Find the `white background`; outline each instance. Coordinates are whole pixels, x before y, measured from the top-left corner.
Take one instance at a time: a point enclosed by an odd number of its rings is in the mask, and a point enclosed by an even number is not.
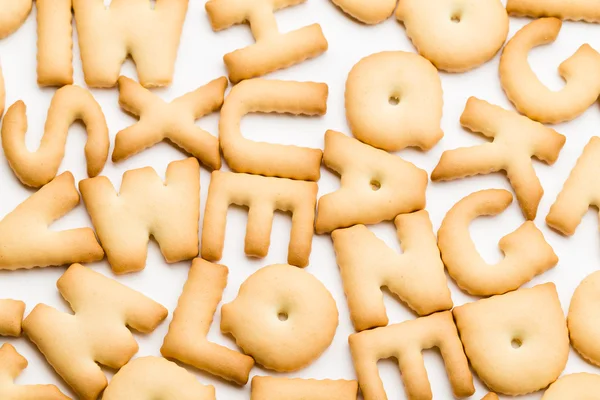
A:
[[[288,31],[316,22],[320,23],[329,44],[329,50],[322,56],[268,76],[281,79],[324,82],[329,85],[328,113],[322,117],[296,117],[276,115],[250,115],[242,121],[244,136],[254,140],[322,148],[324,131],[333,129],[349,134],[344,108],[344,87],[348,71],[363,57],[384,50],[415,51],[401,24],[392,18],[376,26],[365,26],[350,19],[327,0],[311,0],[307,3],[276,12],[281,31]],[[582,117],[553,127],[568,138],[555,166],[534,162],[545,191],[535,222],[561,259],[557,266],[525,286],[551,281],[557,285],[563,309],[567,311],[572,294],[582,279],[597,269],[600,261],[600,248],[596,210],[590,210],[572,238],[565,238],[547,228],[544,218],[586,143],[600,128],[600,111],[596,103]],[[202,1],[191,1],[184,27],[172,87],[154,91],[165,99],[170,100],[226,73],[222,55],[254,42],[247,26],[239,26],[217,33],[212,31]],[[431,173],[444,150],[481,143],[484,139],[461,128],[459,118],[468,97],[475,96],[513,110],[500,88],[497,57],[481,67],[464,74],[441,74],[444,93],[443,138],[437,146],[427,153],[407,149],[398,154]],[[26,102],[29,126],[27,144],[32,151],[38,146],[50,101],[56,89],[38,87],[36,81],[36,29],[35,9],[18,32],[0,42],[0,58],[6,82],[7,106],[20,99]],[[346,338],[353,332],[330,237],[315,236],[308,271],[318,277],[334,295],[340,314],[340,324],[331,347],[310,367],[288,375],[306,378],[355,378]],[[151,335],[134,334],[141,346],[137,356],[157,355],[187,275],[189,262],[166,265],[154,241],[149,248],[145,271],[117,277],[119,281],[145,294],[169,308],[170,317]],[[243,244],[247,215],[240,209],[230,209],[223,261],[231,270],[223,302],[234,300],[241,282],[262,266],[286,261],[290,224],[288,215],[281,213],[276,214],[269,256],[260,260],[245,258]],[[585,42],[600,50],[600,25],[566,22],[556,43],[531,51],[530,62],[538,75],[550,88],[559,89],[563,83],[557,72],[558,65]],[[42,302],[70,313],[54,284],[64,271],[64,266],[24,271],[0,271],[0,298],[14,298],[26,301],[27,313],[38,303]],[[511,188],[503,174],[495,174],[442,183],[430,183],[427,190],[427,207],[436,231],[449,208],[466,195],[487,188]],[[500,238],[517,228],[524,221],[516,201],[498,217],[477,219],[470,228],[479,250],[489,263],[502,259],[497,244]],[[103,172],[118,188],[124,171],[151,165],[162,177],[169,162],[187,157],[183,152],[167,143],[162,143],[119,164],[108,161]],[[17,382],[21,384],[54,383],[71,396],[75,397],[29,341],[24,338],[3,340],[13,344],[31,363]],[[0,160],[0,215],[5,215],[34,192],[18,182],[3,156]],[[86,138],[84,127],[77,124],[70,129],[67,152],[59,171],[72,171],[77,181],[87,177],[83,149]],[[116,133],[136,121],[118,108],[118,90],[92,90],[106,115],[112,144]],[[450,399],[452,395],[441,359],[435,351],[425,351],[425,361],[436,399]],[[216,385],[218,399],[249,399],[250,385],[239,388],[189,368],[203,383]],[[398,369],[392,361],[381,361],[379,365],[390,399],[405,399]],[[92,225],[81,203],[77,208],[51,227],[56,230]],[[392,323],[413,319],[415,315],[391,296],[386,296],[386,307]],[[392,223],[383,223],[371,228],[392,247],[400,250]],[[318,195],[334,191],[339,185],[339,179],[323,167]],[[572,351],[565,373],[597,370]],[[209,335],[210,340],[233,348],[235,342],[219,332],[220,307]],[[85,86],[75,37],[74,56],[75,83]],[[217,135],[218,113],[200,120],[197,124]],[[455,305],[477,300],[464,294],[449,280]],[[209,184],[209,172],[203,169],[201,175],[202,211]],[[530,20],[511,17],[509,38]],[[104,260],[91,266],[98,272],[115,277]],[[476,377],[477,394],[472,399],[479,399],[488,392]],[[123,68],[123,74],[136,78],[133,65],[129,60]],[[251,375],[270,373],[256,366]],[[538,399],[541,392],[524,398]]]

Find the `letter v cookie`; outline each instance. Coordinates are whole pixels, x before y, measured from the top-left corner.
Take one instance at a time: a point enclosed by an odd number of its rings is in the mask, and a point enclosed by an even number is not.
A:
[[[147,89],[131,79],[121,76],[118,81],[120,94],[119,101],[122,108],[129,113],[139,117],[139,122],[117,133],[115,140],[115,146],[112,157],[114,163],[128,158],[156,144],[164,139],[168,139],[198,159],[211,169],[220,169],[221,164],[218,139],[194,124],[196,120],[221,108],[228,83],[226,78],[222,77],[214,80],[204,86],[175,99],[171,102],[167,103]]]
[[[433,181],[451,180],[474,175],[504,171],[514,190],[524,215],[529,220],[535,219],[539,203],[544,191],[532,165],[531,158],[535,157],[539,160],[551,165],[555,162],[566,140],[564,136],[551,129],[518,114],[471,96],[467,103],[460,120],[462,125],[472,131],[493,139],[491,143],[445,151],[431,175]]]
[[[71,400],[65,395],[54,385],[29,385],[25,386],[15,385],[13,382],[28,365],[27,360],[20,354],[16,350],[10,343],[4,343],[0,348],[0,399],[5,400]]]

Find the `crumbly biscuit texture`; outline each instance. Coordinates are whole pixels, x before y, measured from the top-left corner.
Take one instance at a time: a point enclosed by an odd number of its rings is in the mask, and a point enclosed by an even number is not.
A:
[[[565,235],[573,235],[577,227],[590,206],[600,206],[600,177],[597,172],[600,167],[600,137],[594,136],[589,141],[571,172],[562,189],[550,209],[549,213],[546,217],[546,221],[549,226]]]
[[[550,89],[543,83],[539,79],[528,63],[528,54],[532,48],[553,42],[556,38],[561,28],[561,20],[554,18],[543,18],[530,23],[517,32],[504,48],[500,61],[499,70],[501,84],[508,98],[521,113],[534,120],[544,123],[558,123],[571,120],[580,115],[597,101],[600,91],[600,54],[589,45],[584,44],[570,57],[560,64],[558,72],[565,81],[565,85],[558,91]]]
[[[254,358],[223,346],[208,341],[207,336],[219,303],[227,283],[228,270],[226,266],[211,263],[200,258],[194,259],[176,309],[161,348],[161,354],[165,357],[177,360],[230,381],[243,385],[247,383],[250,371],[254,364]]]
[[[240,287],[238,295],[234,301],[222,306],[221,331],[232,335],[239,346],[259,364],[268,369],[283,372],[298,370],[307,366],[319,357],[331,343],[338,325],[338,311],[333,297],[324,285],[316,278],[304,270],[290,265],[280,264],[262,268],[249,277]]]
[[[0,14],[0,39],[5,38],[17,30],[25,21],[31,11],[33,3],[33,0],[0,0],[0,10],[3,10]]]
[[[73,175],[69,172],[65,172],[40,189],[3,218],[0,223],[0,269],[14,270],[24,268],[56,266],[80,262],[90,262],[102,260],[104,253],[98,242],[92,229],[88,228],[78,228],[61,231],[49,230],[49,225],[65,215],[79,204],[79,194],[75,186]]]
[[[127,273],[145,269],[148,243],[151,236],[155,238],[166,261],[170,263],[191,259],[198,255],[198,238],[200,199],[200,174],[198,161],[193,157],[184,160],[171,162],[167,168],[165,182],[160,178],[153,168],[149,167],[124,172],[120,192],[118,194],[109,179],[104,176],[82,180],[79,185],[83,200],[114,273]]]
[[[534,157],[550,165],[555,162],[566,140],[564,136],[541,124],[518,114],[471,96],[467,103],[460,120],[463,126],[486,137],[493,139],[491,143],[445,151],[431,175],[432,181],[451,180],[474,175],[505,171],[508,179],[515,192],[524,215],[529,220],[534,220],[544,191],[532,165],[531,158]]]
[[[148,0],[113,0],[107,8],[102,0],[72,0],[85,81],[89,87],[114,87],[119,77],[121,66],[127,57],[131,56],[136,65],[137,74],[140,82],[144,87],[168,86],[172,81],[180,37],[188,6],[188,0],[156,0],[153,8]]]
[[[85,148],[88,176],[93,177],[99,174],[102,170],[108,157],[109,145],[108,127],[102,110],[90,92],[84,88],[69,85],[63,87],[56,91],[49,108],[42,139],[39,148],[34,152],[29,151],[25,142],[25,137],[27,130],[26,106],[22,101],[18,101],[9,108],[4,118],[1,132],[3,149],[10,166],[21,182],[28,186],[38,188],[48,183],[56,176],[64,156],[69,127],[76,121],[80,120],[85,124],[88,138]]]
[[[61,294],[73,309],[74,314],[64,313],[44,304],[38,304],[23,322],[23,329],[28,337],[44,355],[49,363],[82,400],[95,400],[107,385],[107,380],[99,365],[104,365],[113,369],[118,369],[125,365],[138,350],[138,345],[128,327],[143,333],[150,333],[166,318],[168,311],[162,306],[142,294],[79,264],[73,264],[57,282],[57,286]]]
[[[356,381],[344,380],[331,380],[327,379],[323,380],[290,378],[266,376],[255,376],[252,380],[252,384],[250,400],[356,400],[358,392],[358,385]]]
[[[296,181],[287,179],[218,171],[212,172],[203,225],[201,254],[203,258],[212,261],[221,260],[224,244],[227,212],[229,205],[248,206],[248,219],[245,240],[245,251],[246,255],[263,258],[268,254],[274,211],[292,212],[292,223],[288,253],[288,263],[301,267],[307,266],[311,252],[316,198],[318,188],[316,182]]]
[[[195,124],[196,120],[221,108],[228,82],[225,77],[218,78],[199,88],[175,99],[171,102],[167,103],[147,89],[131,79],[123,76],[118,79],[119,89],[119,102],[122,108],[129,113],[139,117],[139,122],[117,133],[115,140],[115,147],[111,159],[116,162],[126,159],[148,148],[165,139],[169,140],[195,157],[208,167],[212,169],[220,169],[221,165],[218,139]]]
[[[466,354],[473,369],[490,390],[499,393],[514,396],[528,394],[546,387],[557,379],[565,367],[569,352],[569,341],[567,327],[555,285],[551,282],[530,288],[524,289],[470,303],[454,308],[453,313]]]
[[[23,386],[14,384],[14,381],[28,365],[27,361],[22,355],[18,353],[14,346],[8,343],[4,343],[0,348],[0,398],[3,400],[71,400],[66,396],[54,385],[31,385]]]
[[[22,322],[25,310],[25,303],[19,300],[7,299],[0,299],[0,336],[10,336],[17,337],[21,335],[22,327]]]
[[[394,357],[398,360],[398,364],[407,395],[410,400],[432,399],[432,392],[421,352],[436,347],[440,349],[452,389],[455,397],[460,398],[472,395],[475,391],[473,380],[451,312],[446,311],[413,320],[352,334],[349,338],[349,343],[357,376],[361,391],[365,400],[388,400],[385,391],[377,366],[379,360]]]
[[[354,137],[372,146],[389,151],[397,151],[407,147],[417,147],[423,150],[431,149],[444,135],[440,125],[442,116],[443,96],[441,81],[437,70],[427,59],[415,54],[399,51],[388,51],[371,55],[362,59],[351,70],[346,81],[345,98],[346,117]]]
[[[386,287],[420,315],[426,315],[439,311],[451,309],[453,304],[433,230],[427,211],[422,210],[411,214],[403,214],[395,217],[396,232],[402,248],[402,255],[390,248],[363,225],[333,231],[332,236],[337,262],[339,266],[352,321],[357,331],[388,325],[389,321],[384,305],[382,287]]]
[[[463,72],[476,67],[492,59],[505,42],[508,34],[509,22],[507,13],[501,1],[495,0],[400,0],[396,13],[396,18],[404,24],[408,36],[420,54],[429,60],[439,69],[450,72]]]
[[[446,215],[438,232],[438,243],[444,263],[450,275],[457,283],[460,288],[473,295],[488,296],[505,293],[516,289],[536,276],[555,266],[558,262],[558,258],[551,247],[545,240],[543,234],[535,225],[533,221],[526,221],[516,230],[502,238],[499,243],[499,247],[504,257],[498,264],[490,265],[481,257],[469,232],[469,224],[479,216],[497,215],[506,209],[512,201],[513,197],[507,190],[490,189],[472,193],[454,205]]]
[[[73,84],[73,43],[72,12],[71,8],[72,0],[36,0],[37,32],[37,81],[39,86],[60,86]]]
[[[546,391],[542,397],[542,400],[562,400],[567,399],[590,400],[600,400],[600,375],[588,373],[575,373],[573,374],[565,375],[552,384]]]
[[[425,207],[425,192],[428,181],[426,172],[397,156],[362,143],[341,133],[330,130],[325,135],[324,165],[341,175],[341,187],[337,191],[324,195],[319,199],[316,226],[317,233],[328,233],[336,229],[349,227],[358,224],[374,224],[386,220],[393,220],[397,215],[420,210]]]
[[[202,384],[191,374],[183,368],[174,363],[159,357],[142,357],[131,361],[117,372],[111,380],[103,395],[102,400],[136,400],[159,399],[194,400],[215,400],[215,390],[213,386],[206,386]]]
[[[373,25],[382,22],[391,16],[396,8],[397,0],[374,0],[367,2],[363,0],[332,0],[332,2],[349,15],[357,20],[366,24]]]
[[[274,13],[277,10],[302,3],[306,0],[209,0],[206,4],[206,8],[213,30],[218,31],[246,22],[249,24],[256,43],[228,54],[224,55],[224,61],[229,73],[229,80],[235,84],[243,80],[256,77],[303,62],[307,59],[318,56],[327,50],[328,44],[324,36],[320,25],[314,24],[292,31],[283,34],[279,32]]]
[[[597,309],[600,304],[600,270],[591,274],[582,281],[575,291],[572,297],[567,320],[571,343],[576,351],[585,359],[589,362],[600,367],[600,344],[596,338],[600,333],[600,319],[597,314]]]
[[[538,18],[543,17],[554,17],[567,20],[593,22],[600,22],[600,11],[598,0],[575,0],[567,2],[560,0],[507,0],[507,10],[509,14],[516,16],[526,16]]]
[[[236,172],[303,180],[319,180],[322,153],[320,149],[305,148],[296,146],[256,142],[243,137],[241,131],[241,119],[250,112],[273,113],[287,113],[295,115],[324,115],[327,109],[328,86],[324,83],[255,79],[251,79],[240,83],[233,87],[226,99],[221,112],[219,124],[219,140],[223,155],[229,167]]]

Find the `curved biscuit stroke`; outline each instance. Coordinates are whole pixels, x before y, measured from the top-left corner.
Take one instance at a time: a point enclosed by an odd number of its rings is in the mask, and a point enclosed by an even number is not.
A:
[[[72,264],[57,282],[58,290],[74,311],[74,315],[61,312],[45,304],[38,304],[23,322],[23,331],[44,355],[49,363],[82,400],[95,400],[107,384],[107,380],[99,364],[115,369],[119,369],[126,364],[138,350],[138,345],[128,327],[143,333],[150,333],[166,318],[168,311],[162,306],[142,294],[88,268],[78,264]]]
[[[203,86],[168,103],[163,100],[136,82],[122,75],[118,81],[120,94],[119,101],[122,108],[129,113],[139,117],[139,122],[117,133],[112,158],[114,163],[128,158],[150,147],[163,140],[168,139],[198,159],[211,169],[220,169],[221,164],[218,139],[194,124],[196,120],[221,108],[228,83],[225,77],[218,78]]]
[[[313,24],[284,34],[280,34],[273,11],[302,3],[307,0],[209,0],[205,6],[214,32],[225,29],[237,24],[248,22],[256,43],[242,49],[226,54],[223,58],[229,73],[229,78],[233,85],[243,80],[256,77],[303,62],[307,59],[318,56],[327,50],[328,44],[319,24]]]
[[[127,56],[131,56],[136,65],[137,74],[140,82],[144,87],[168,86],[172,80],[180,37],[188,6],[188,0],[156,0],[152,9],[150,0],[113,0],[109,7],[105,7],[103,0],[72,0],[85,81],[89,87],[114,87],[119,77],[121,67]]]
[[[90,262],[102,260],[104,253],[98,242],[92,229],[88,228],[79,228],[62,231],[56,231],[48,229],[49,225],[66,214],[77,206],[80,198],[75,186],[73,175],[69,172],[65,172],[40,189],[3,218],[0,222],[0,269],[11,270],[26,268],[56,266],[80,262]]]
[[[174,363],[158,357],[143,357],[131,361],[115,374],[103,394],[102,400],[136,400],[159,399],[194,400],[215,400],[215,390],[212,385],[206,386],[202,384],[191,374],[181,367]]]
[[[346,13],[357,20],[366,24],[373,25],[382,22],[391,16],[396,8],[397,0],[373,0],[369,1],[361,0],[332,0],[332,2]]]
[[[5,38],[16,31],[25,21],[32,9],[33,0],[0,0],[0,24],[0,39]]]
[[[588,400],[600,400],[600,375],[588,373],[572,373],[574,374],[565,375],[550,385],[542,397],[543,400],[585,399]]]
[[[597,309],[600,304],[600,270],[586,277],[580,284],[575,291],[572,297],[567,320],[570,336],[571,343],[576,351],[587,361],[597,366],[600,366],[600,344],[596,338],[600,333],[599,318],[597,313]]]
[[[252,379],[250,400],[356,400],[358,392],[358,385],[356,381],[344,380],[340,379],[336,380],[325,379],[321,380],[313,379],[286,378],[282,377],[262,376],[256,375]]]
[[[509,14],[517,16],[526,16],[538,18],[543,17],[555,17],[567,20],[593,22],[600,22],[600,0],[573,0],[566,2],[563,0],[507,0],[507,10]]]
[[[21,335],[22,327],[22,321],[26,307],[24,302],[11,299],[0,299],[0,336],[9,336],[18,337]]]
[[[551,129],[520,115],[471,96],[460,119],[462,125],[472,131],[493,139],[493,142],[477,146],[461,148],[445,151],[431,175],[432,181],[451,180],[474,175],[505,171],[508,179],[515,192],[523,213],[528,220],[535,220],[538,206],[544,191],[532,165],[531,158],[534,157],[550,165],[555,162],[566,140],[564,136]]]
[[[73,83],[73,75],[72,54],[73,44],[72,35],[73,31],[72,24],[72,12],[71,8],[72,0],[36,0],[37,28],[37,81],[39,86],[58,86],[69,85]]]
[[[25,137],[27,130],[26,106],[22,101],[18,101],[9,108],[5,116],[1,132],[3,148],[10,166],[19,179],[26,185],[34,187],[41,187],[51,181],[56,175],[64,157],[67,137],[69,128],[75,121],[80,120],[85,124],[88,135],[88,139],[85,148],[88,175],[94,177],[102,171],[108,156],[109,146],[108,128],[101,108],[89,91],[77,86],[64,86],[56,91],[49,108],[42,139],[39,148],[34,152],[29,151],[25,143]]]
[[[0,348],[0,398],[3,400],[71,400],[65,395],[54,385],[29,385],[25,386],[15,385],[14,381],[28,365],[27,360],[20,354],[16,350],[10,343],[4,343]]]
[[[562,24],[559,19],[551,18],[543,18],[530,23],[517,32],[504,48],[500,61],[499,72],[502,86],[508,98],[520,112],[534,120],[545,123],[558,123],[574,119],[596,102],[600,93],[600,54],[587,44],[581,46],[577,52],[559,65],[559,74],[565,81],[565,85],[561,90],[555,91],[548,89],[539,79],[531,68],[528,62],[528,53],[533,47],[554,42],[559,32]]]
[[[492,59],[504,43],[508,35],[509,21],[507,13],[501,1],[497,0],[400,0],[396,13],[397,19],[403,22],[409,37],[419,53],[430,61],[439,69],[450,72],[463,72],[474,68]]]
[[[386,312],[381,287],[385,286],[420,315],[427,315],[439,311],[451,309],[453,304],[447,284],[444,268],[427,211],[422,210],[411,214],[403,214],[395,217],[396,232],[402,248],[402,254],[398,254],[363,225],[357,225],[350,228],[334,230],[331,234],[353,324],[356,332],[380,326],[386,326],[389,322]]]
[[[202,258],[212,261],[217,261],[221,259],[224,245],[227,211],[230,204],[249,207],[245,241],[245,251],[246,255],[262,258],[268,254],[274,211],[278,210],[292,213],[292,223],[288,253],[288,263],[300,267],[307,267],[311,251],[314,228],[314,219],[316,199],[318,188],[316,182],[297,181],[286,179],[217,171],[212,172],[205,212],[202,233]]]
[[[505,210],[512,201],[513,195],[505,190],[490,189],[472,193],[455,204],[445,217],[438,232],[438,242],[443,261],[450,275],[457,283],[459,287],[472,295],[487,296],[505,293],[516,289],[536,276],[555,266],[558,262],[558,258],[539,230],[532,221],[526,221],[518,229],[502,238],[498,244],[504,256],[503,260],[494,265],[489,265],[478,252],[469,232],[469,224],[478,216],[496,215]]]
[[[232,171],[302,180],[319,180],[322,155],[321,149],[311,149],[289,145],[271,144],[255,142],[244,138],[241,132],[241,118],[251,112],[271,113],[289,113],[295,115],[325,115],[327,108],[328,86],[322,83],[255,79],[242,82],[232,88],[222,107],[219,125],[219,138],[224,157]]]

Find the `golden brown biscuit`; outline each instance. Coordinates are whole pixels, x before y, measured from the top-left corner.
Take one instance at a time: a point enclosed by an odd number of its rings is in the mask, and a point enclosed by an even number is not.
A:
[[[482,400],[499,400],[499,397],[494,393],[491,392],[482,398]]]
[[[373,0],[369,1],[361,0],[333,0],[331,1],[346,13],[358,20],[366,24],[377,24],[383,21],[392,15],[396,7],[397,0]]]
[[[251,395],[249,400],[356,400],[358,392],[358,385],[356,381],[342,380],[335,380],[297,379],[267,376],[254,376],[252,380]]]
[[[588,22],[600,22],[600,11],[597,0],[572,0],[567,2],[563,0],[507,0],[507,10],[511,15],[520,16],[526,16],[538,18],[541,17],[555,17],[563,19],[578,21],[581,20]]]
[[[600,320],[597,315],[597,310],[600,303],[600,270],[586,277],[580,284],[575,291],[572,297],[567,320],[571,343],[574,349],[587,361],[597,366],[600,366],[600,344],[597,339],[600,332],[599,324]]]
[[[0,40],[8,36],[17,30],[24,22],[31,11],[33,2],[33,0],[0,0]]]
[[[567,399],[588,400],[600,400],[600,375],[587,373],[574,373],[562,377],[555,382],[547,389],[542,398],[542,400],[563,400]]]
[[[10,336],[17,337],[21,335],[22,326],[22,322],[25,310],[25,303],[21,301],[9,299],[0,299],[0,336]]]
[[[72,49],[73,45],[72,36],[73,31],[72,24],[72,13],[71,8],[72,0],[36,0],[37,22],[37,81],[39,86],[58,86],[69,85],[73,83]]]

